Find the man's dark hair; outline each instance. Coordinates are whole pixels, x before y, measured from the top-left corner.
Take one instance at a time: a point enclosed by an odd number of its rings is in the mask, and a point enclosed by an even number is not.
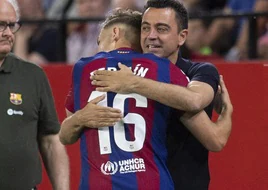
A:
[[[148,0],[144,8],[144,13],[148,8],[152,7],[153,8],[170,8],[174,10],[176,14],[176,18],[178,26],[178,31],[182,30],[183,29],[187,29],[188,27],[188,14],[186,9],[182,3],[181,3],[177,0]]]
[[[139,44],[140,39],[141,27],[142,17],[142,13],[138,12],[139,11],[134,11],[130,9],[124,9],[118,8],[113,10],[107,15],[107,16],[106,20],[101,25],[103,29],[105,29],[115,24],[123,24],[127,26],[128,27],[128,31],[126,31],[125,36],[125,37],[130,43],[135,44]]]

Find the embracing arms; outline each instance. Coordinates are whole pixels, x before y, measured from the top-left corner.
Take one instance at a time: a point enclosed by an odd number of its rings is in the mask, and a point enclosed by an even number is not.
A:
[[[216,122],[214,123],[209,119],[205,111],[202,111],[196,114],[191,113],[187,112],[180,118],[182,122],[185,126],[203,145],[205,147],[210,151],[217,152],[222,150],[226,144],[230,135],[232,127],[232,119],[233,107],[229,95],[228,91],[224,83],[222,76],[220,78],[220,84],[221,88],[220,97],[219,97],[222,104],[222,109],[220,110],[220,114]]]
[[[95,90],[107,92],[110,91],[118,93],[136,93],[144,96],[148,98],[159,102],[165,105],[181,110],[189,111],[193,112],[197,112],[201,110],[208,105],[212,100],[214,95],[213,90],[211,86],[205,83],[197,81],[192,81],[189,83],[187,88],[185,87],[165,83],[161,83],[156,81],[140,77],[134,75],[130,69],[123,65],[119,64],[121,70],[114,72],[109,71],[105,70],[99,71],[95,71],[95,75],[91,76],[92,84],[98,86]]]
[[[74,114],[69,111],[66,108],[67,118],[62,122],[61,127],[61,129],[59,134],[60,138],[60,141],[64,144],[72,144],[76,142],[80,137],[81,132],[85,128],[93,128],[111,126],[115,124],[118,121],[122,119],[122,115],[120,110],[113,108],[109,107],[105,107],[97,105],[100,101],[101,101],[106,97],[103,95],[92,100],[82,109],[74,113]]]
[[[213,88],[208,84],[203,82],[195,81],[190,82],[187,88],[169,84],[166,84],[133,75],[130,69],[120,64],[121,71],[96,71],[95,75],[91,76],[92,84],[98,86],[97,90],[106,92],[109,91],[123,93],[137,93],[166,105],[177,109],[187,111],[181,118],[181,120],[187,129],[210,151],[220,151],[225,145],[229,137],[231,130],[231,118],[233,109],[232,106],[227,89],[222,78],[221,77],[220,83],[222,85],[222,91],[219,97],[225,106],[220,115],[216,123],[213,123],[205,112],[200,110],[204,109],[212,100],[214,96]]]

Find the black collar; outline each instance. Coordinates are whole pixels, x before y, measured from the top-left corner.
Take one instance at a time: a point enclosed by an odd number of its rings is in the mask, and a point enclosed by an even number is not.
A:
[[[192,64],[191,64],[192,62],[190,60],[182,58],[180,51],[178,57],[176,64],[177,68],[178,67],[185,72],[190,68]]]
[[[14,63],[14,59],[10,59],[13,54],[11,53],[9,53],[5,58],[0,68],[0,72],[7,73],[11,73]]]

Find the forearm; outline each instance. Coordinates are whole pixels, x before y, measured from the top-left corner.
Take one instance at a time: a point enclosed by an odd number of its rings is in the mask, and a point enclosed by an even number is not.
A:
[[[184,125],[197,139],[202,145],[210,151],[217,152],[221,151],[223,149],[227,142],[230,134],[231,123],[231,119],[230,115],[221,115],[216,123],[212,122],[204,111],[202,111],[196,114],[189,113],[189,112],[184,114],[181,118],[181,120]]]
[[[49,137],[44,137],[45,140],[42,140],[40,147],[40,150],[44,164],[51,182],[54,190],[69,190],[69,163],[67,154],[64,146],[59,142],[59,138],[58,135],[49,135]]]
[[[148,98],[159,102],[163,104],[179,110],[181,110],[193,112],[197,112],[201,109],[207,105],[207,103],[201,103],[202,99],[202,96],[198,93],[191,90],[185,87],[180,86],[171,84],[163,83],[140,77],[134,76],[136,80],[133,80],[133,85],[130,87],[133,93],[136,93],[144,96]]]
[[[225,145],[226,144],[231,133],[232,127],[232,113],[229,111],[223,111],[221,115],[220,114],[215,124],[215,132],[218,138],[221,143],[221,144]]]
[[[75,114],[72,115],[68,117],[62,122],[61,127],[59,134],[59,137],[62,144],[72,144],[76,142],[80,137],[81,132],[83,129],[83,127],[82,126],[77,124],[77,119]]]
[[[224,82],[223,77],[224,76],[220,76],[220,82],[221,92],[218,97],[221,106],[219,107],[222,108],[218,110],[219,115],[220,114],[215,124],[215,132],[219,140],[220,143],[224,145],[226,144],[230,135],[232,127],[232,120],[233,106],[230,99],[229,94]]]

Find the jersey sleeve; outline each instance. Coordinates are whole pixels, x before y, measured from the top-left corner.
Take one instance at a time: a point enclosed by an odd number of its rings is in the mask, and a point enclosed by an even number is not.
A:
[[[74,66],[72,72],[72,77],[71,77],[72,79],[70,87],[67,95],[65,101],[65,107],[69,112],[73,113],[75,112],[74,109],[74,83],[73,79],[74,75],[73,77],[74,73]]]
[[[42,135],[56,134],[58,133],[60,129],[60,125],[58,119],[55,107],[53,96],[49,82],[43,70],[40,71],[38,79],[39,79],[38,83],[40,91],[40,105],[39,109],[38,128],[38,133]]]
[[[65,107],[69,112],[73,113],[75,112],[74,109],[74,98],[73,85],[73,81],[69,89],[65,102]]]
[[[213,88],[214,92],[215,93],[216,93],[218,89],[219,79],[219,75],[218,71],[214,65],[209,63],[196,63],[195,65],[194,63],[190,69],[189,74],[190,75],[191,81],[198,81],[203,82],[208,84]]]

